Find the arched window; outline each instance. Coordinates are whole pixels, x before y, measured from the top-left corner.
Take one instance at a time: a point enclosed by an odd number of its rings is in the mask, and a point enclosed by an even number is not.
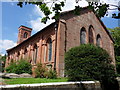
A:
[[[20,55],[20,52],[17,52],[17,57],[21,56]]]
[[[44,61],[46,61],[46,48],[47,48],[46,44],[44,44]]]
[[[90,44],[94,44],[94,40],[93,33],[93,27],[91,26],[90,25],[88,33],[89,37],[89,42]]]
[[[25,60],[27,57],[27,49],[24,50],[24,54],[25,58],[24,56]]]
[[[17,52],[16,62],[18,59],[19,61],[20,52]],[[12,58],[14,58],[13,55]]]
[[[101,47],[102,43],[100,35],[98,33],[96,40],[96,45]]]
[[[24,38],[27,38],[28,37],[28,33],[26,31],[24,34]]]
[[[38,49],[37,45],[35,45],[33,51],[33,60],[36,65],[36,63],[38,53]]]
[[[80,44],[85,44],[86,42],[86,31],[84,27],[83,27],[80,32]]]
[[[52,41],[50,37],[47,42],[48,44],[47,43],[48,49],[48,61],[51,61],[52,57]]]

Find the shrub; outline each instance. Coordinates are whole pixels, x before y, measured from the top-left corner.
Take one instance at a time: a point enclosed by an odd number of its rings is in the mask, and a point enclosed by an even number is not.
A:
[[[6,72],[10,73],[14,73],[18,74],[27,73],[31,74],[32,72],[32,67],[30,63],[25,60],[22,59],[16,62],[11,63],[6,69]]]
[[[55,71],[51,69],[47,71],[46,71],[44,75],[46,76],[46,78],[54,79],[58,77],[57,76],[56,71]]]
[[[46,76],[44,75],[46,68],[45,70],[45,66],[44,68],[41,63],[38,63],[37,65],[37,69],[36,67],[35,72],[36,76],[34,77],[44,78]]]
[[[37,69],[36,67],[35,72],[36,76],[34,77],[44,78],[48,78],[52,79],[57,78],[56,72],[55,71],[51,69],[49,70],[40,63],[38,64],[37,65]]]
[[[9,63],[11,64],[7,67],[6,68],[6,72],[9,73],[16,73],[16,68],[17,66],[15,62],[13,63]]]
[[[116,56],[116,66],[117,72],[119,75],[120,77],[120,56]]]
[[[66,74],[68,75],[68,79],[74,81],[88,80],[91,79],[98,80],[102,83],[104,83],[104,82],[108,84],[109,83],[113,83],[114,79],[115,81],[116,76],[115,72],[114,67],[111,63],[112,61],[109,55],[106,51],[99,47],[93,45],[87,44],[86,45],[82,45],[74,48],[71,48],[65,55],[65,66]]]

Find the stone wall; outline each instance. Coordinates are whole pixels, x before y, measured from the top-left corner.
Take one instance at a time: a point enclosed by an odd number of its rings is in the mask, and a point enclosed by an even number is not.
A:
[[[101,87],[100,83],[98,82],[100,81],[82,81],[80,82],[62,82],[48,83],[33,84],[23,84],[9,85],[0,85],[0,90],[102,90]],[[119,90],[120,90],[120,78],[117,78],[117,79],[119,86]],[[114,90],[116,90],[115,88]]]
[[[12,85],[8,85],[0,86],[1,89],[4,90],[101,90],[100,85],[100,84],[97,80],[96,82],[92,81],[85,81],[83,82],[66,82],[52,83],[48,83],[34,84],[26,84]]]

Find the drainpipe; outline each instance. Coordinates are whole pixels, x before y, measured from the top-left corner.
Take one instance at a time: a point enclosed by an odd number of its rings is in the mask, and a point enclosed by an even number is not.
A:
[[[57,22],[56,22],[54,27],[55,29],[55,51],[54,64],[54,69],[56,72],[56,60],[57,48],[57,38],[58,26]]]

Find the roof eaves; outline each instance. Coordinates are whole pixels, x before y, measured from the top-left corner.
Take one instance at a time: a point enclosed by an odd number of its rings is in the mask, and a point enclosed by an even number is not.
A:
[[[54,22],[50,24],[44,28],[33,35],[19,44],[16,46],[12,48],[5,50],[8,52],[17,47],[21,45],[32,38],[39,33],[40,33],[48,27],[57,22]]]

